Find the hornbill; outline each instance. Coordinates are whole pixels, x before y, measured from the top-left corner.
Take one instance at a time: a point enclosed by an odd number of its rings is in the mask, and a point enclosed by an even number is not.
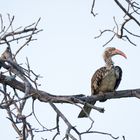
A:
[[[110,47],[106,48],[103,54],[103,58],[105,62],[105,66],[98,69],[96,71],[92,77],[91,80],[91,95],[93,95],[102,94],[107,92],[111,92],[115,91],[118,87],[120,83],[122,76],[122,71],[120,67],[118,66],[114,66],[114,64],[112,60],[112,56],[116,55],[120,55],[124,57],[125,58],[127,58],[125,54],[121,51],[113,47]],[[85,104],[83,108],[79,114],[78,118],[88,117],[90,113],[92,108]],[[99,100],[102,102],[106,101],[106,99],[102,99],[104,100]],[[93,105],[96,103],[90,103]]]

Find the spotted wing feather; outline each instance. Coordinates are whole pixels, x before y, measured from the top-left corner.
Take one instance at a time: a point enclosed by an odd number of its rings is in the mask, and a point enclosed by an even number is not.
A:
[[[108,70],[107,71],[106,67],[102,67],[96,71],[93,76],[91,80],[91,91],[92,95],[98,94],[99,92],[100,85],[103,79],[106,75]]]

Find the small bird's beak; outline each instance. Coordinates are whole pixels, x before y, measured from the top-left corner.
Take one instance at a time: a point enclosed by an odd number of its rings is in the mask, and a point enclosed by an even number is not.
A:
[[[121,51],[117,49],[116,48],[113,52],[113,55],[120,55],[127,59],[127,56],[125,55],[126,54]]]

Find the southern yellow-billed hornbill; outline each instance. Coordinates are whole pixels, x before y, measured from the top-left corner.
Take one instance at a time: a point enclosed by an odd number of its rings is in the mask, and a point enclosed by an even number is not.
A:
[[[122,71],[120,67],[118,66],[114,66],[114,64],[111,58],[112,56],[116,55],[120,55],[124,57],[125,58],[127,58],[125,54],[121,51],[113,47],[109,47],[104,50],[103,58],[104,60],[106,65],[105,66],[100,68],[96,71],[92,77],[91,82],[91,95],[102,94],[108,92],[112,92],[116,90],[120,83],[122,76]],[[85,104],[78,117],[79,118],[88,117],[92,108],[90,107]],[[106,100],[101,100],[101,102],[105,101]],[[92,105],[96,103],[91,103]],[[86,114],[85,112],[86,110]]]

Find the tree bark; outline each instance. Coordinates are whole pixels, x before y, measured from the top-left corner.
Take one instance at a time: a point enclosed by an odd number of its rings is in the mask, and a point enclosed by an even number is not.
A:
[[[45,103],[52,101],[50,102],[57,103],[77,103],[84,104],[86,101],[86,103],[90,103],[96,101],[98,101],[102,99],[116,99],[120,98],[135,97],[140,99],[140,89],[135,89],[123,90],[112,92],[104,93],[104,95],[100,94],[98,95],[86,96],[82,94],[72,95],[54,95],[47,92],[46,91],[38,90],[32,87],[30,87],[29,94],[30,95],[35,99],[37,99],[42,102],[47,102]],[[25,85],[24,83],[19,81],[15,79],[11,79],[9,80],[6,75],[1,74],[0,77],[0,83],[3,84],[10,86],[12,88],[22,91],[24,94],[25,92]]]

